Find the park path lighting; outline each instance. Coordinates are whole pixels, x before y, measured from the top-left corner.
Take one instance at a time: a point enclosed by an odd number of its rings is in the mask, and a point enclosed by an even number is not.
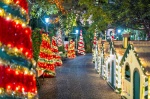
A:
[[[45,25],[46,23],[46,32],[48,32],[48,28],[49,22],[49,18],[45,18],[45,23],[46,21]]]
[[[119,36],[121,32],[121,30],[119,28],[117,31],[117,40],[121,39],[119,37]]]
[[[118,30],[118,33],[122,32],[120,31],[122,30]]]

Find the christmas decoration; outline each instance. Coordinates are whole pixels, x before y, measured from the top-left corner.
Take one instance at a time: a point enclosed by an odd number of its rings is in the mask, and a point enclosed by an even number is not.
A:
[[[41,43],[42,39],[42,32],[44,32],[40,29],[35,29],[32,34],[33,50],[33,56],[36,62],[38,59],[40,48]]]
[[[54,77],[56,75],[55,70],[55,66],[54,61],[53,54],[50,44],[50,40],[48,36],[48,34],[44,34],[43,32],[42,37],[42,42],[41,43],[39,56],[38,60],[37,65],[39,68],[39,69],[44,70],[44,72],[43,76],[46,77]]]
[[[19,23],[28,23],[29,22],[28,9],[28,5],[26,0],[1,0],[0,5],[0,16],[8,17],[15,20],[18,20]]]
[[[123,74],[121,76],[121,91],[121,95],[126,98],[130,98],[129,99],[134,97],[134,99],[149,99],[150,97],[150,93],[149,95],[150,90],[149,85],[150,87],[150,72],[149,68],[150,64],[149,59],[150,59],[149,54],[150,56],[150,42],[148,41],[130,41],[130,43],[127,48],[121,59],[120,65],[119,63],[121,69],[121,73],[119,74]]]
[[[53,53],[54,62],[55,66],[61,66],[62,65],[62,61],[60,56],[59,53],[58,48],[56,42],[56,37],[53,36],[52,38],[52,42],[51,46]]]
[[[97,42],[97,37],[95,32],[94,34],[93,45],[93,49],[95,49]]]
[[[30,27],[27,26],[28,20],[28,5],[26,0],[1,0],[0,3],[0,99],[10,99],[23,98],[32,99],[37,98],[37,92],[35,76],[34,67],[36,63],[35,62],[33,58],[32,51],[31,31]]]
[[[61,28],[60,30],[59,28],[57,35],[57,43],[58,47],[61,47],[63,45],[62,40]]]
[[[75,52],[75,42],[72,40],[70,40],[68,50],[67,57],[71,59],[75,58],[76,57]]]
[[[78,54],[81,55],[85,55],[85,54],[84,41],[83,42],[82,30],[80,32],[80,38],[78,44]]]
[[[68,50],[69,41],[64,41],[64,46],[66,53]]]
[[[96,57],[97,53],[96,55],[97,51],[97,37],[95,32],[94,34],[93,45],[92,49],[93,61],[94,63],[96,59]]]

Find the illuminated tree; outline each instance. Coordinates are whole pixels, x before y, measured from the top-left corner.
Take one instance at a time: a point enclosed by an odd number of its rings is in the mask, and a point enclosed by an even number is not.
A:
[[[80,38],[78,44],[78,54],[82,55],[86,55],[85,54],[84,41],[83,42],[82,30],[80,32]]]
[[[57,37],[57,41],[56,39],[58,47],[64,46],[63,45],[62,34],[61,29],[58,29]]]
[[[75,58],[76,57],[75,52],[75,42],[72,40],[70,40],[68,50],[67,57],[71,59]]]
[[[62,64],[62,62],[61,57],[59,53],[58,48],[56,41],[56,37],[53,36],[52,39],[52,44],[51,45],[53,53],[54,62],[55,66],[61,66]]]
[[[44,69],[44,73],[43,76],[46,77],[54,77],[56,75],[55,70],[55,66],[54,61],[53,54],[50,44],[50,40],[48,36],[48,34],[42,34],[42,43],[41,43],[39,56],[37,64],[38,68],[42,69],[43,71]]]
[[[97,37],[95,32],[94,34],[93,45],[92,49],[93,57],[93,62],[95,62],[96,57],[97,45]]]

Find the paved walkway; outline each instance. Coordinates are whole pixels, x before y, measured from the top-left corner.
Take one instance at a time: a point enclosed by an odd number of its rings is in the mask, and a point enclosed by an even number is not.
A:
[[[106,82],[105,80],[104,80],[100,77],[99,76],[94,69],[94,65],[92,62],[92,55],[90,54],[88,54],[84,56],[77,56],[77,58],[70,60],[66,60],[62,67],[60,67],[56,69],[57,75],[55,78],[45,78],[43,82],[40,78],[41,86],[38,90],[39,94],[39,99],[121,99],[120,95],[115,93]]]

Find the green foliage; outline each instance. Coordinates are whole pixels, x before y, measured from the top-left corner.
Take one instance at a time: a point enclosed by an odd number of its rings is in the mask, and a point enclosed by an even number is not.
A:
[[[35,29],[32,33],[32,42],[33,46],[32,44],[33,48],[33,56],[36,62],[38,59],[40,48],[40,46],[42,39],[40,32],[40,29]]]
[[[107,11],[103,9],[105,9],[105,4],[106,0],[100,0],[102,1],[98,4],[100,5],[95,5],[95,3],[91,0],[92,1],[88,0],[80,0],[79,3],[81,6],[85,6],[87,9],[86,13],[82,15],[84,16],[83,17],[86,21],[91,15],[92,17],[91,19],[93,22],[89,27],[88,31],[93,32],[94,32],[96,28],[97,31],[102,31],[106,29],[108,24],[110,24],[112,21],[110,15],[106,12]]]
[[[87,53],[91,53],[92,51],[92,41],[94,34],[93,36],[94,33],[86,31],[87,30],[83,29],[83,36],[85,47],[86,54]]]
[[[143,0],[145,1],[141,0],[115,0],[117,1],[113,4],[108,5],[107,8],[109,10],[109,14],[111,15],[113,21],[113,25],[118,26],[126,27],[138,30],[146,30],[147,34],[150,30],[150,10],[147,9],[150,9],[150,5],[149,7],[150,1],[148,0]]]
[[[45,14],[48,15],[57,14],[59,10],[55,4],[52,4],[50,3],[46,0],[36,0],[36,3],[32,5],[30,13],[33,18],[39,18]]]
[[[80,5],[85,7],[87,9],[85,14],[82,16],[86,19],[88,19],[91,14],[92,16],[92,20],[93,22],[89,28],[89,31],[94,31],[94,29],[100,30],[104,30],[107,29],[107,26],[110,25],[114,27],[118,27],[119,26],[125,28],[131,28],[137,30],[144,30],[148,33],[150,33],[150,0],[115,0],[115,2],[109,3],[106,2],[109,0],[99,0],[99,4],[95,5],[94,1],[90,0],[80,0],[79,3]]]
[[[65,16],[59,18],[62,18],[60,19],[61,21],[61,25],[62,23],[61,28],[64,28],[65,32],[66,37],[67,36],[72,32],[74,27],[77,26],[76,19],[76,14],[72,12],[67,13]]]
[[[61,52],[65,53],[64,46],[59,46],[61,47],[58,47],[59,52]]]

